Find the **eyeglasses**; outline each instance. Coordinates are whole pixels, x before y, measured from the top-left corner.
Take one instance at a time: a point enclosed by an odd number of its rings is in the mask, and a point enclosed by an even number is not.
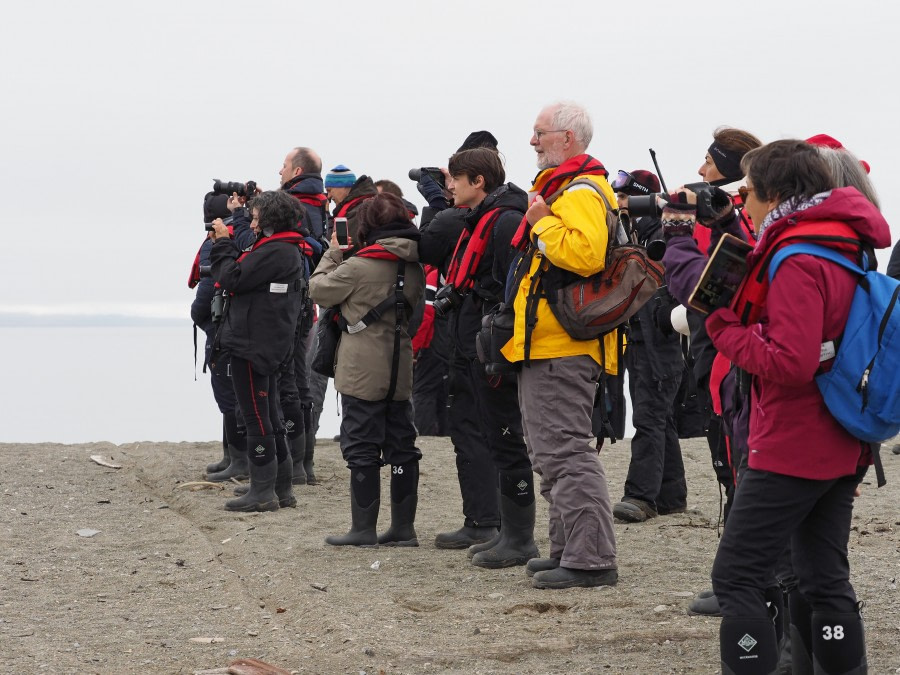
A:
[[[743,203],[746,203],[750,192],[754,191],[753,187],[742,186],[738,188],[738,193]]]
[[[611,186],[615,192],[627,192],[631,190],[635,190],[645,195],[650,194],[649,188],[643,185],[636,180],[633,175],[623,170],[619,170],[616,177],[611,181]]]
[[[544,131],[535,129],[533,131],[536,140],[540,141],[542,136],[551,133],[564,132],[568,130],[562,129],[548,130]]]

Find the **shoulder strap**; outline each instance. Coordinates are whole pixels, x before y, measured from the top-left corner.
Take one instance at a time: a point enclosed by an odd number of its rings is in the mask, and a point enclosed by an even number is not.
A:
[[[405,275],[405,260],[398,260],[397,276],[394,296],[395,306],[395,328],[391,371],[389,387],[385,400],[389,403],[391,402],[396,390],[399,368],[400,345],[401,341],[402,325],[402,321],[406,304],[404,293]]]
[[[592,189],[600,196],[605,205],[608,210],[613,210],[605,194],[597,183],[587,178],[576,178],[570,182],[555,191],[544,200],[547,205],[552,204],[561,194],[575,186],[583,185]]]
[[[854,273],[861,275],[867,274],[862,268],[849,261],[848,259],[836,251],[827,247],[816,244],[808,243],[799,243],[786,246],[780,249],[773,257],[769,266],[768,275],[770,284],[782,262],[789,256],[799,254],[807,254],[826,259],[835,263]]]

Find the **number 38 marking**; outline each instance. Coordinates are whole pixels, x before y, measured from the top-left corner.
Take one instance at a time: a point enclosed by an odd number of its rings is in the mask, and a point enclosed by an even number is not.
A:
[[[828,626],[827,625],[822,627],[824,640],[840,640],[844,638],[844,630],[842,625]]]

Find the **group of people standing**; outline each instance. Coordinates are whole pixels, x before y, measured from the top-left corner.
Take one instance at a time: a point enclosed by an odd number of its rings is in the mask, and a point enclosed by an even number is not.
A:
[[[204,213],[213,226],[196,265],[209,261],[211,276],[201,283],[191,316],[208,334],[206,358],[223,418],[224,460],[207,468],[209,480],[250,477],[239,498],[225,504],[231,510],[271,510],[296,504],[291,485],[315,482],[312,458],[326,379],[308,369],[323,308],[338,308],[341,336],[334,363],[335,388],[341,395],[341,450],[350,472],[351,528],[325,540],[334,546],[419,546],[415,525],[419,485],[417,419],[428,398],[416,399],[419,364],[432,376],[429,340],[442,333],[449,395],[448,428],[454,448],[463,509],[461,528],[436,535],[436,548],[467,549],[471,564],[488,569],[523,565],[536,589],[614,585],[619,577],[613,517],[628,523],[685,511],[688,497],[675,419],[685,377],[698,397],[714,467],[728,494],[725,528],[712,574],[713,588],[691,603],[697,614],[722,615],[721,658],[724,673],[776,673],[780,643],[793,639],[793,673],[865,673],[865,652],[859,608],[849,580],[847,545],[854,492],[872,459],[872,448],[849,435],[829,414],[812,379],[820,366],[820,342],[841,332],[856,281],[849,273],[812,256],[793,256],[770,287],[761,312],[751,324],[726,306],[705,317],[689,310],[690,346],[687,353],[673,324],[678,305],[685,305],[711,250],[725,232],[755,243],[747,262],[758,260],[779,235],[799,223],[846,222],[866,247],[888,247],[891,236],[860,162],[831,137],[763,144],[747,131],[719,128],[699,173],[717,191],[714,212],[697,211],[697,194],[685,186],[660,199],[661,216],[628,217],[628,196],[659,193],[659,179],[647,170],[611,173],[587,151],[594,132],[586,109],[564,101],[540,110],[530,139],[540,170],[528,192],[507,181],[495,138],[485,130],[468,135],[439,177],[422,170],[417,187],[428,202],[417,228],[414,209],[387,180],[377,184],[339,164],[321,180],[322,162],[310,148],[294,148],[281,169],[282,189],[250,198],[207,195]],[[545,286],[602,271],[610,245],[605,222],[616,204],[623,232],[639,245],[664,242],[667,286],[620,329],[628,337],[622,364],[618,331],[595,340],[574,340],[555,318]],[[595,403],[607,404],[601,384],[621,371],[628,369],[636,432],[623,498],[613,505],[598,450]],[[474,345],[484,317],[501,304],[514,313],[512,338],[501,348],[509,367],[486,372]],[[542,558],[534,542],[536,488],[548,502],[550,551]],[[382,468],[390,466],[391,525],[378,534]],[[227,301],[220,317],[206,316],[202,310],[219,294]],[[333,219],[347,218],[347,240],[341,240]]]

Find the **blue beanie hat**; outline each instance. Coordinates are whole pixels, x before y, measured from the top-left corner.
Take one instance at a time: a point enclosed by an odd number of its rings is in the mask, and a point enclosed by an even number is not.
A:
[[[357,179],[351,170],[344,165],[340,164],[329,171],[325,178],[324,185],[327,188],[349,188],[353,186]]]

